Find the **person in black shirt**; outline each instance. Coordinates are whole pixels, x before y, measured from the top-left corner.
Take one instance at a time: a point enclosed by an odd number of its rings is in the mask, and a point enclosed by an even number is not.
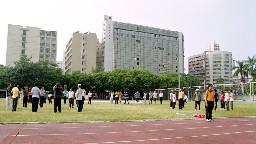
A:
[[[61,85],[58,83],[53,87],[54,92],[55,96],[54,94],[54,111],[56,114],[57,111],[57,107],[58,109],[58,111],[61,112],[61,100],[62,90],[63,90]]]
[[[23,103],[23,107],[27,108],[28,97],[29,91],[28,93],[28,88],[29,87],[25,86],[25,90],[23,91],[24,93]]]
[[[214,96],[215,100],[215,106],[214,110],[216,111],[217,106],[218,98],[217,90],[215,89],[214,88],[215,94]]]

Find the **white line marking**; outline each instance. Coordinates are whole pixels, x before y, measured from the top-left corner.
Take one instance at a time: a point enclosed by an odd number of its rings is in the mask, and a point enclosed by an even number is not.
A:
[[[118,141],[122,143],[128,143],[132,141],[130,141]]]
[[[184,123],[175,123],[178,124],[186,124]]]
[[[197,136],[190,136],[194,138],[199,137]]]
[[[182,139],[184,137],[174,137],[178,139]]]
[[[250,133],[252,132],[256,132],[254,131],[244,131]]]
[[[193,129],[197,129],[195,128],[185,128],[187,129],[191,129],[189,130]]]
[[[170,131],[176,130],[174,129],[164,129]]]
[[[140,142],[146,141],[144,140],[134,140]]]
[[[79,127],[62,127],[60,128],[72,129],[72,128],[74,129],[77,128],[81,128]]]
[[[166,140],[172,139],[173,138],[162,138]]]
[[[234,126],[239,126],[237,125],[231,125]]]
[[[81,134],[92,135],[97,133],[83,133]]]
[[[16,135],[18,136],[22,136],[20,137],[27,136],[33,136],[31,135]],[[15,134],[14,136],[16,136]]]
[[[230,134],[232,133],[230,133],[223,133],[227,135]]]
[[[158,140],[160,139],[148,139],[154,141]]]
[[[209,136],[207,135],[200,135],[204,137]]]
[[[222,126],[215,126],[218,127],[224,127]]]
[[[254,125],[252,124],[244,124],[247,125]]]
[[[87,144],[99,144],[97,143],[84,143]]]
[[[22,128],[25,129],[43,129],[41,128]]]
[[[136,140],[134,141],[141,142],[146,141],[144,140]]]
[[[243,133],[241,132],[233,132],[239,134],[239,133]]]
[[[67,134],[42,134],[45,135],[52,135],[56,136],[63,135],[69,135]]]
[[[105,128],[110,127],[114,127],[112,126],[98,126],[100,127],[104,127]]]
[[[211,134],[217,136],[221,134]]]
[[[204,128],[211,128],[209,127],[201,127]]]
[[[120,132],[107,132],[113,134],[119,133]]]
[[[130,132],[137,133],[141,131],[139,131],[132,131]]]

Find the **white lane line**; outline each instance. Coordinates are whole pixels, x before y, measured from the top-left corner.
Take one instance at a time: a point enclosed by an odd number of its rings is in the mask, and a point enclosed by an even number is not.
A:
[[[147,130],[151,132],[159,131],[160,130]]]
[[[81,133],[84,134],[89,135],[93,135],[97,133]]]
[[[81,128],[79,127],[62,127],[60,128],[70,129]]]
[[[70,135],[68,134],[42,134],[44,135],[48,135],[59,136],[66,135]]]
[[[190,137],[196,138],[199,136],[192,136]]]
[[[211,128],[209,127],[201,127],[206,129],[207,128]]]
[[[144,142],[146,140],[136,140],[134,141],[140,142]]]
[[[241,132],[233,132],[237,134],[243,133]]]
[[[113,134],[119,133],[120,132],[107,132]]]
[[[87,144],[99,144],[97,143],[84,143]]]
[[[103,142],[109,144],[115,143],[116,142]]]
[[[215,136],[221,135],[219,134],[211,134]]]
[[[244,131],[250,133],[252,132],[256,132],[254,131]]]
[[[202,135],[200,136],[206,137],[209,135]]]
[[[218,127],[224,127],[222,126],[215,126]]]
[[[164,138],[162,139],[169,140],[173,138],[171,138]]]
[[[98,126],[101,127],[105,128],[112,127],[114,126]]]
[[[230,134],[232,133],[230,133],[223,133],[227,135]]]
[[[185,128],[191,130],[193,129],[197,129],[195,128]]]
[[[239,126],[237,125],[230,125],[233,126]]]
[[[43,129],[41,128],[22,128],[25,129]]]
[[[121,143],[130,143],[132,141],[118,141]]]
[[[164,130],[171,131],[176,130],[174,129],[166,129]]]
[[[174,137],[178,139],[182,139],[184,137]]]
[[[26,136],[33,136],[31,135],[16,135],[19,136],[23,137]],[[15,134],[14,136],[16,136]]]
[[[159,139],[150,139],[148,140],[154,141],[161,140]]]
[[[244,124],[247,125],[254,125],[252,124]]]
[[[130,131],[133,133],[137,133],[141,131],[139,131]]]

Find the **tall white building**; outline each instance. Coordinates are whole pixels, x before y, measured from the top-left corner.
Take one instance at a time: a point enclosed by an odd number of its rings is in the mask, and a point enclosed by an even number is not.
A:
[[[27,26],[26,28],[22,26],[9,24],[8,27],[7,47],[6,58],[6,65],[13,66],[14,66],[14,62],[19,60],[22,55],[27,55],[28,57],[32,57],[31,61],[34,62],[38,62],[36,61],[42,60],[55,63],[56,62],[57,44],[57,32],[55,31],[46,31],[36,27],[31,27]]]
[[[145,26],[127,23],[112,21],[112,17],[105,15],[103,24],[102,47],[102,66],[105,71],[111,71],[116,68],[125,69],[145,69],[155,74],[178,73],[178,68],[181,73],[185,72],[184,71],[184,35],[180,32],[167,30]]]

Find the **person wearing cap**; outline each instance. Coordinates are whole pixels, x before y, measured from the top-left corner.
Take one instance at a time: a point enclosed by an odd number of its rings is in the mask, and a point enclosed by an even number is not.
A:
[[[10,110],[10,100],[12,95],[11,92],[11,84],[9,84],[7,85],[6,94],[6,110]]]
[[[213,90],[213,85],[211,84],[208,85],[209,90],[206,91],[205,100],[206,116],[206,121],[213,121],[212,116],[212,111],[214,106],[215,100],[214,96],[215,92]]]
[[[201,92],[200,94],[199,89],[196,89],[194,96],[195,96],[195,110],[197,110],[197,104],[199,107],[199,111],[200,109],[201,96]]]
[[[183,104],[183,100],[184,94],[183,90],[180,90],[178,97],[179,103],[179,110],[182,110]]]

